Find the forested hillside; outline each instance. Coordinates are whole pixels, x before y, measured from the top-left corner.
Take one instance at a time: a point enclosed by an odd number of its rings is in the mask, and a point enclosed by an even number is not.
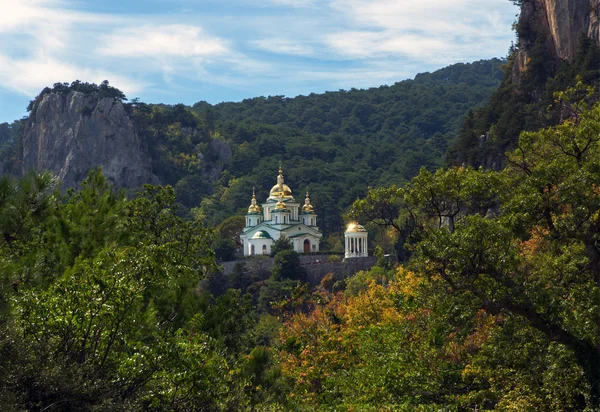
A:
[[[148,185],[138,192],[119,192],[97,168],[75,189],[61,191],[55,176],[47,172],[0,178],[0,408],[4,411],[477,411],[599,411],[600,405],[600,104],[598,97],[597,43],[587,39],[567,60],[556,59],[558,52],[542,53],[548,43],[522,14],[518,27],[521,41],[510,56],[506,77],[488,105],[460,120],[460,115],[482,100],[499,80],[499,61],[454,66],[392,86],[363,91],[351,90],[294,98],[256,98],[234,104],[178,106],[147,105],[135,100],[124,105],[117,89],[76,82],[47,89],[31,103],[31,119],[0,127],[0,142],[5,170],[15,170],[20,160],[21,131],[45,127],[40,104],[82,102],[71,114],[81,123],[97,121],[114,109],[127,126],[135,124],[135,138],[151,163],[154,176],[172,186]],[[273,245],[273,264],[268,271],[264,255],[238,261],[226,276],[217,259],[237,232],[236,212],[247,206],[253,184],[262,200],[273,183],[279,160],[296,195],[310,183],[311,197],[326,229],[335,233],[347,204],[347,219],[357,219],[370,230],[377,264],[352,276],[330,272],[312,285],[289,240],[280,238]],[[599,0],[513,0],[527,11],[572,10],[572,4],[590,4],[586,12],[595,18]],[[446,147],[458,129],[461,137],[449,154],[454,166],[440,167]],[[395,250],[398,264],[384,255]]]
[[[249,187],[256,186],[258,199],[265,199],[274,181],[277,164],[282,159],[287,179],[299,195],[310,185],[311,197],[321,217],[320,224],[327,234],[338,231],[341,225],[340,214],[357,198],[364,194],[368,186],[403,182],[415,175],[422,166],[433,169],[442,165],[447,147],[456,134],[468,110],[486,102],[502,76],[500,59],[466,64],[457,64],[435,72],[418,75],[415,79],[373,89],[332,92],[292,98],[275,97],[247,99],[240,103],[225,103],[210,107],[203,103],[195,104],[192,109],[232,146],[232,161],[220,183],[211,199],[202,205],[203,212],[217,222],[248,205]]]
[[[599,302],[600,184],[600,104],[589,105],[590,90],[582,85],[556,96],[572,114],[559,126],[520,135],[519,149],[507,154],[510,164],[502,171],[458,167],[430,172],[424,169],[404,186],[373,189],[367,198],[355,203],[351,214],[365,222],[376,219],[396,236],[403,235],[409,256],[395,268],[377,248],[378,264],[349,278],[330,272],[315,288],[309,285],[296,254],[284,238],[274,245],[275,263],[270,273],[260,269],[262,256],[254,256],[254,268],[239,261],[229,277],[219,273],[212,248],[212,233],[199,222],[178,218],[173,188],[150,186],[130,200],[113,190],[99,171],[92,171],[78,192],[58,193],[52,176],[31,174],[17,181],[4,177],[0,182],[0,316],[0,406],[2,410],[120,411],[171,410],[175,411],[400,410],[529,410],[544,411],[597,410],[600,406]]]
[[[94,155],[100,161],[108,156],[118,157],[139,145],[143,153],[137,155],[133,153],[118,161],[120,170],[104,170],[112,181],[126,187],[136,186],[125,177],[135,168],[137,180],[146,175],[141,160],[146,158],[156,181],[174,186],[184,215],[193,207],[212,225],[241,212],[249,203],[252,187],[256,185],[259,202],[264,200],[275,179],[279,161],[283,162],[286,177],[298,196],[309,186],[322,228],[327,233],[337,233],[341,227],[341,213],[358,197],[363,196],[369,186],[406,182],[423,166],[432,169],[441,166],[449,143],[457,133],[467,111],[485,103],[502,78],[501,61],[497,59],[468,64],[456,64],[432,73],[419,74],[415,79],[367,90],[349,90],[289,98],[279,96],[251,98],[238,103],[209,104],[201,101],[190,108],[185,106],[147,105],[135,99],[123,105],[126,115],[119,109],[125,96],[105,82],[98,86],[77,81],[44,89],[31,103],[29,119],[4,126],[1,142],[7,145],[1,153],[5,171],[31,167],[41,167],[69,177],[68,183],[82,179]],[[123,130],[131,129],[130,123],[134,124],[135,136],[125,136]],[[57,150],[56,141],[70,149]],[[88,146],[94,150],[93,156],[82,149]],[[25,135],[15,139],[24,124]],[[78,130],[80,135],[71,137],[69,130]],[[61,161],[60,152],[72,153]],[[118,147],[119,142],[126,142],[127,150]]]

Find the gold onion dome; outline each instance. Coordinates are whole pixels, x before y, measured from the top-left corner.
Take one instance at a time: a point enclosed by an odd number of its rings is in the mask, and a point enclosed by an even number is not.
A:
[[[275,206],[275,210],[287,210],[287,208],[284,202],[283,201],[283,193],[281,192],[280,191],[277,204]]]
[[[257,204],[255,193],[255,189],[253,187],[253,193],[252,197],[251,204],[248,209],[248,214],[261,213],[260,208]]]
[[[302,211],[306,213],[312,213],[314,209],[310,202],[309,194],[307,190],[306,194],[305,203],[302,208]]]
[[[270,201],[278,200],[281,193],[284,200],[293,200],[292,192],[289,186],[285,185],[281,165],[279,169],[279,174],[277,178],[277,184],[272,187],[270,191],[270,195],[267,200],[272,200]]]
[[[347,227],[346,233],[349,233],[366,232],[366,229],[361,225],[356,222],[351,222]]]

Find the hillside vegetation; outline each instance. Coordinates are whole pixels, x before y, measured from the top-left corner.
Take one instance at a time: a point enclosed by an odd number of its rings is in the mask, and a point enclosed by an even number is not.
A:
[[[221,214],[218,220],[233,213],[248,204],[249,187],[257,185],[259,199],[265,199],[269,189],[273,184],[278,161],[282,159],[286,177],[299,196],[308,185],[324,230],[329,233],[340,230],[340,213],[365,192],[367,187],[404,182],[416,174],[422,165],[431,170],[444,164],[444,156],[449,143],[457,133],[465,114],[472,108],[485,103],[503,75],[499,59],[468,64],[457,64],[435,72],[418,75],[415,79],[367,90],[355,90],[312,94],[291,99],[278,96],[245,100],[240,103],[225,103],[210,107],[200,102],[192,107],[201,117],[211,119],[210,123],[231,145],[233,152],[232,163],[227,169],[231,178],[218,188],[210,206],[205,203],[204,208],[207,215]]]
[[[457,65],[388,87],[327,93],[294,98],[270,97],[216,105],[147,105],[135,100],[125,106],[153,163],[153,172],[169,186],[150,186],[128,196],[112,187],[99,169],[92,170],[78,189],[61,193],[51,174],[31,172],[19,178],[0,177],[0,399],[0,410],[127,411],[485,411],[600,411],[600,105],[597,88],[597,45],[583,41],[576,59],[560,64],[539,46],[516,83],[512,54],[504,80],[487,105],[470,110],[486,100],[502,75],[497,61]],[[377,264],[350,277],[328,272],[317,285],[311,284],[297,254],[285,238],[275,242],[272,269],[266,270],[265,255],[237,261],[228,276],[218,267],[218,259],[229,253],[253,185],[264,200],[282,159],[286,178],[299,198],[307,184],[324,228],[332,234],[339,230],[342,216],[360,221],[370,232]],[[18,123],[0,128],[0,142],[9,168],[18,163]],[[56,85],[42,93],[101,93],[100,86],[117,103],[125,97],[107,85]],[[396,265],[385,255],[394,251],[400,263]],[[448,146],[451,166],[442,167]]]
[[[447,160],[449,164],[458,165],[465,163],[475,166],[481,165],[498,169],[505,164],[504,153],[516,147],[517,140],[521,132],[535,130],[560,123],[564,118],[563,108],[559,105],[554,104],[554,94],[574,86],[579,80],[595,89],[595,93],[589,99],[593,101],[598,100],[600,93],[600,46],[588,38],[581,38],[572,61],[557,62],[541,38],[534,42],[535,46],[531,50],[531,57],[526,70],[517,81],[514,75],[515,53],[508,59],[506,74],[501,85],[493,94],[488,104],[470,113],[467,117],[454,144],[448,149]]]
[[[175,187],[182,214],[189,216],[193,207],[211,226],[241,212],[249,203],[252,187],[256,186],[259,201],[264,200],[276,176],[278,164],[282,161],[286,179],[301,199],[308,185],[320,218],[320,226],[327,233],[337,233],[341,226],[341,213],[357,198],[365,194],[368,186],[405,182],[417,173],[421,165],[431,169],[441,166],[449,143],[458,132],[464,115],[470,110],[485,103],[502,78],[501,60],[496,59],[468,64],[456,64],[435,72],[417,75],[415,79],[367,90],[349,90],[289,98],[278,96],[251,98],[238,103],[223,103],[215,105],[199,102],[192,106],[148,105],[134,99],[124,106],[152,163],[152,171],[162,183]],[[63,99],[71,92],[94,96],[93,102],[108,96],[118,104],[126,97],[106,82],[96,85],[76,81],[70,84],[57,83],[51,88],[45,88],[29,105],[32,120],[43,96],[52,92]],[[6,171],[19,170],[20,147],[15,136],[22,127],[20,122],[2,125],[0,143]],[[86,107],[77,115],[84,117],[91,115],[92,108]]]
[[[599,297],[600,265],[600,168],[600,104],[589,105],[590,90],[581,85],[556,97],[572,115],[562,125],[520,135],[519,149],[508,154],[509,165],[502,171],[457,167],[430,172],[425,169],[403,186],[372,189],[367,197],[354,203],[353,216],[389,227],[393,235],[403,235],[408,253],[402,266],[393,267],[378,247],[378,265],[347,279],[332,272],[311,288],[288,241],[278,241],[272,273],[260,269],[260,255],[253,266],[238,262],[230,276],[220,275],[212,248],[212,233],[200,221],[180,219],[172,187],[149,186],[130,200],[112,190],[100,171],[92,171],[79,190],[59,195],[49,174],[30,174],[19,180],[0,178],[0,352],[0,406],[3,410],[130,411],[417,410],[535,410],[542,411],[597,410],[600,406]]]
[[[231,144],[233,154],[231,166],[227,168],[231,178],[215,191],[210,204],[203,205],[206,214],[221,220],[247,205],[250,186],[257,185],[259,199],[265,199],[274,181],[277,162],[282,159],[287,180],[299,196],[310,185],[311,196],[321,217],[320,224],[327,233],[339,231],[341,213],[357,198],[364,194],[368,186],[405,182],[417,173],[421,166],[433,169],[442,165],[448,144],[456,134],[468,110],[485,103],[502,78],[501,60],[492,60],[466,64],[457,64],[435,72],[418,75],[415,79],[367,90],[350,90],[290,98],[275,97],[247,99],[240,103],[222,103],[211,108],[200,102],[192,107],[203,118],[210,118],[215,130]]]

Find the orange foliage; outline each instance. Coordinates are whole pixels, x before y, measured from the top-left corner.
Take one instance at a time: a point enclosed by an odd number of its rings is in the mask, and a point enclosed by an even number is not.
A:
[[[519,246],[520,251],[522,256],[527,257],[533,256],[536,254],[543,243],[544,238],[548,235],[549,232],[547,228],[537,226],[532,230],[530,239],[526,241],[521,242]]]
[[[299,313],[292,316],[285,324],[280,336],[280,358],[283,374],[293,378],[295,382],[294,398],[313,403],[322,394],[337,390],[337,384],[363,368],[369,368],[374,357],[380,357],[387,353],[401,352],[400,358],[405,359],[405,364],[394,366],[398,368],[396,378],[409,379],[414,368],[421,368],[421,374],[434,374],[447,369],[440,364],[452,364],[454,370],[462,370],[469,358],[488,342],[495,330],[497,319],[482,310],[475,314],[470,331],[466,334],[450,333],[443,338],[443,345],[437,346],[433,341],[432,331],[444,325],[444,320],[436,317],[431,308],[420,305],[405,305],[406,299],[422,298],[423,288],[430,281],[402,268],[397,268],[394,279],[384,286],[372,280],[365,291],[355,296],[347,297],[340,293],[321,305],[316,305],[311,313]],[[364,382],[356,382],[355,391],[365,391],[365,396],[373,396],[375,388]],[[395,360],[399,355],[391,355]]]

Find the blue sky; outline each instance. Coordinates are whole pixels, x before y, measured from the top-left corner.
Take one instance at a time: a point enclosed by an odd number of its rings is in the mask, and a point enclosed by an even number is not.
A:
[[[106,79],[130,98],[138,97],[148,103],[191,104],[203,100],[213,103],[242,100],[249,97],[275,95],[293,96],[342,89],[370,87],[393,83],[458,62],[469,62],[485,58],[504,57],[514,37],[510,27],[518,10],[509,0],[170,0],[111,0],[95,1],[73,0],[0,0],[0,123],[25,116],[27,103],[43,88],[57,82],[85,81],[98,83]]]

